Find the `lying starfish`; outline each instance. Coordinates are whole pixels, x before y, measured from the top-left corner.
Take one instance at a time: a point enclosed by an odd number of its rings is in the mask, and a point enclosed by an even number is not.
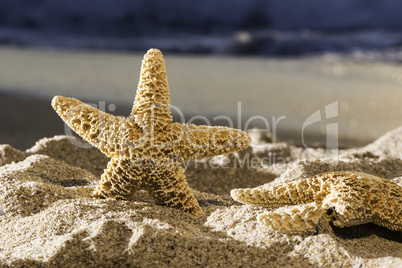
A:
[[[105,154],[111,158],[94,193],[96,197],[111,197],[125,199],[132,197],[139,190],[144,189],[151,193],[155,199],[156,203],[180,209],[186,212],[197,213],[202,211],[185,178],[182,163],[187,160],[197,158],[210,157],[244,149],[250,145],[250,139],[248,134],[242,131],[224,127],[198,126],[178,123],[173,123],[169,105],[170,101],[168,85],[164,60],[161,52],[156,49],[150,49],[146,54],[142,63],[140,79],[133,108],[130,116],[126,118],[119,117],[108,114],[72,98],[57,96],[52,99],[52,106],[64,121],[78,134]]]
[[[333,222],[334,226],[345,227],[372,222],[379,225],[395,231],[402,231],[402,187],[392,181],[364,173],[346,171],[348,172],[333,172],[320,174],[308,179],[304,179],[270,187],[261,187],[242,189],[235,189],[231,191],[232,198],[244,204],[250,204],[258,206],[274,208],[279,208],[258,216],[258,221],[272,230],[292,234],[302,234],[315,233],[320,220],[323,219]]]

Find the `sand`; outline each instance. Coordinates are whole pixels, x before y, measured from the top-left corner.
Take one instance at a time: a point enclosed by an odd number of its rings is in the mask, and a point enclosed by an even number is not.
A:
[[[140,193],[134,200],[94,199],[91,194],[108,159],[94,148],[78,148],[72,144],[67,136],[58,136],[42,139],[25,152],[6,145],[0,145],[0,267],[141,267],[305,267],[402,267],[402,232],[395,232],[372,224],[368,224],[346,228],[337,228],[329,224],[322,227],[316,235],[289,235],[268,231],[256,221],[257,215],[266,209],[242,205],[233,201],[229,194],[231,189],[241,187],[251,187],[267,183],[272,184],[304,178],[323,172],[335,170],[358,170],[393,180],[402,186],[402,127],[388,133],[374,142],[364,147],[330,152],[324,157],[319,154],[325,151],[319,149],[313,153],[286,143],[267,143],[268,139],[258,134],[252,134],[254,144],[260,145],[226,157],[217,157],[209,160],[186,163],[186,176],[205,214],[197,216],[184,213],[178,210],[156,205],[149,200],[146,193]],[[246,166],[247,160],[254,163],[252,168]]]

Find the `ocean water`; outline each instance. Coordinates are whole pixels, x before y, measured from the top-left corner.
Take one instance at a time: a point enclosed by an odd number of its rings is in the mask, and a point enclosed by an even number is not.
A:
[[[0,44],[34,47],[139,51],[143,52],[152,47],[157,47],[167,52],[184,53],[273,56],[305,56],[321,54],[345,55],[350,57],[377,60],[402,61],[402,0],[306,0],[302,1],[296,0],[209,0],[199,1],[177,0],[97,0],[96,2],[88,0],[73,1],[67,0],[0,0]]]
[[[398,100],[402,99],[402,15],[402,1],[398,0],[218,0],[191,1],[184,0],[0,0],[0,92],[51,101],[54,95],[72,96],[98,105],[109,104],[130,106],[135,93],[142,56],[151,46],[163,50],[167,64],[172,104],[178,107],[188,120],[194,116],[204,117],[211,121],[217,116],[226,116],[232,120],[234,127],[244,128],[249,118],[267,118],[271,132],[277,119],[287,117],[277,122],[278,129],[301,136],[304,124],[309,116],[316,115],[322,118],[304,129],[324,140],[329,124],[338,123],[339,137],[351,137],[363,143],[376,138],[401,124],[402,110]],[[326,109],[336,102],[337,114],[335,119],[327,118]],[[221,120],[210,124],[226,123]]]

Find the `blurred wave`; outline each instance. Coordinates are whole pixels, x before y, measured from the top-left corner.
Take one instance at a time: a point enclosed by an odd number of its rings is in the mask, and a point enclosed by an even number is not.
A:
[[[327,53],[385,60],[402,61],[402,15],[402,0],[306,0],[302,1],[296,0],[209,0],[199,1],[177,0],[93,0],[0,0],[0,44],[62,48],[78,48],[124,50],[145,50],[151,47],[157,47],[165,51],[183,53],[203,53],[243,55],[294,56],[313,55]]]

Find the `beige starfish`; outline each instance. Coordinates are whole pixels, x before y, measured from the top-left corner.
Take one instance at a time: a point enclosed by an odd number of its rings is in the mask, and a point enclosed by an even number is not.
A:
[[[148,190],[154,197],[156,202],[168,206],[181,209],[187,212],[198,213],[202,211],[186,181],[182,165],[183,161],[196,158],[209,157],[241,150],[249,146],[250,140],[248,134],[242,131],[224,127],[198,126],[177,123],[173,123],[169,105],[170,101],[165,65],[162,54],[158,49],[150,49],[145,56],[142,65],[140,79],[133,108],[130,116],[126,118],[118,117],[108,114],[83,103],[76,99],[59,96],[54,97],[52,105],[61,118],[77,133],[105,154],[111,158],[94,193],[98,197],[130,198],[140,189]]]
[[[242,203],[277,209],[258,216],[258,221],[273,230],[281,232],[294,234],[315,233],[320,220],[325,219],[332,222],[336,227],[345,227],[372,222],[378,225],[397,231],[402,231],[402,187],[392,181],[364,173],[346,171],[348,172],[333,172],[320,174],[308,179],[304,179],[270,187],[262,187],[243,189],[235,189],[231,191],[231,196],[236,200]]]

